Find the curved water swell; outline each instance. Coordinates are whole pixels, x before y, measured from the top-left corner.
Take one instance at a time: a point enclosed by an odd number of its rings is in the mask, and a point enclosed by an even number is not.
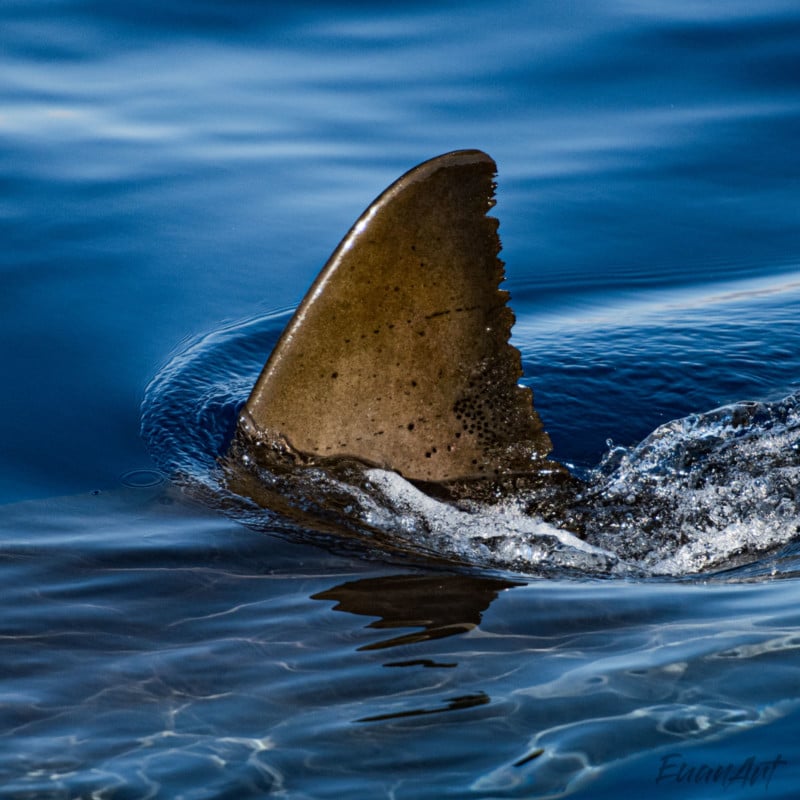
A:
[[[190,491],[251,526],[303,536],[323,532],[373,546],[526,575],[684,575],[747,565],[740,577],[752,577],[760,571],[752,564],[769,552],[774,559],[761,572],[790,572],[782,562],[780,549],[796,539],[800,518],[800,393],[772,402],[743,402],[666,423],[633,448],[609,447],[598,467],[588,473],[585,488],[564,510],[562,524],[554,525],[526,512],[530,499],[524,492],[488,505],[473,502],[451,505],[428,496],[396,474],[347,462],[332,471],[312,468],[267,471],[253,464],[233,476],[222,467],[219,459],[227,450],[239,410],[290,313],[285,311],[206,335],[173,358],[149,385],[143,406],[142,432],[155,459]],[[266,493],[270,512],[247,498]]]

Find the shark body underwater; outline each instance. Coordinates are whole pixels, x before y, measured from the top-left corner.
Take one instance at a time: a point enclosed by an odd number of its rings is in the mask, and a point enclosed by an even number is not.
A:
[[[497,220],[487,214],[494,205],[496,164],[479,150],[462,150],[435,157],[404,174],[369,206],[334,251],[284,330],[238,416],[236,431],[221,461],[226,489],[283,515],[335,529],[352,515],[353,491],[373,492],[390,475],[436,502],[472,514],[512,501],[517,513],[557,530],[555,549],[570,548],[604,564],[633,563],[649,569],[685,548],[683,565],[663,570],[694,571],[747,558],[786,543],[796,536],[800,488],[800,401],[793,396],[776,403],[738,403],[655,431],[633,451],[608,454],[595,472],[580,478],[550,456],[552,443],[534,406],[532,390],[519,384],[523,374],[520,353],[509,343],[514,317],[507,292],[499,288],[504,276]],[[741,537],[710,558],[712,538]],[[771,495],[753,481],[769,475]],[[371,527],[361,512],[355,527]],[[770,506],[769,496],[780,499],[784,506]],[[787,499],[795,514],[786,514]]]

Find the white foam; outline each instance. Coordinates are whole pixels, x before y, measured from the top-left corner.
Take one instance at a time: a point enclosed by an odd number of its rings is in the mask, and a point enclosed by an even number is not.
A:
[[[404,534],[416,536],[415,544],[433,548],[440,555],[447,554],[478,563],[488,557],[490,561],[513,565],[526,564],[533,568],[539,565],[554,566],[558,564],[574,567],[607,569],[609,562],[617,562],[613,554],[586,542],[569,532],[523,512],[520,499],[510,499],[496,505],[475,507],[467,510],[437,500],[425,494],[396,473],[372,468],[365,474],[372,488],[381,494],[387,507],[391,508],[393,529],[401,528]],[[387,521],[382,513],[368,520],[373,524]]]

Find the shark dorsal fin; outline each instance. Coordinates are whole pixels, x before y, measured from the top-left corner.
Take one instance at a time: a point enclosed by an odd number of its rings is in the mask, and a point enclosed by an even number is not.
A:
[[[398,472],[410,480],[440,482],[533,472],[558,465],[544,461],[552,445],[533,406],[531,390],[517,385],[522,373],[519,352],[508,343],[514,316],[507,304],[508,293],[497,288],[504,277],[496,219],[486,216],[493,204],[495,163],[488,155],[474,149],[439,155],[406,173],[375,200],[343,239],[299,306],[266,364],[246,404],[239,426],[252,437],[283,442],[296,452],[313,459],[351,457]]]

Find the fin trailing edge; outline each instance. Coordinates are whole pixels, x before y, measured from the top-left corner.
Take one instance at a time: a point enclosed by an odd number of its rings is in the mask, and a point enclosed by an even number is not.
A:
[[[517,385],[522,374],[520,353],[508,342],[515,317],[507,304],[509,294],[498,287],[504,277],[496,219],[486,215],[494,203],[496,164],[478,149],[451,152],[420,164],[397,180],[368,207],[336,249],[292,317],[256,383],[240,418],[240,431],[254,440],[285,446],[311,460],[343,456],[393,470],[412,480],[439,483],[459,480],[564,470],[546,459],[552,444],[533,405],[531,389]]]

